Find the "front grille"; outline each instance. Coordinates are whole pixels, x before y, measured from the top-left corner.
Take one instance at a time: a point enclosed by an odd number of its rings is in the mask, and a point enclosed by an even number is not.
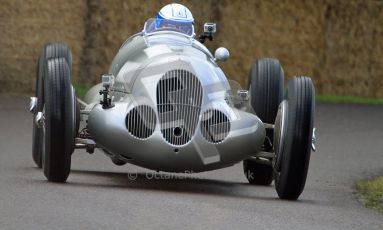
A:
[[[228,118],[223,112],[216,110],[208,110],[203,113],[203,115],[201,121],[201,130],[202,134],[207,141],[214,143],[218,143],[223,141],[227,136],[230,130],[230,122]]]
[[[131,110],[128,113],[126,117],[126,126],[129,132],[134,136],[138,138],[143,139],[150,137],[153,133],[155,129],[156,123],[156,117],[155,112],[150,106],[146,105],[140,105],[136,107],[135,107]]]
[[[195,132],[198,122],[199,115],[201,110],[201,106],[203,93],[201,84],[195,75],[188,71],[179,69],[177,70],[173,70],[166,72],[158,82],[156,94],[157,98],[157,107],[162,135],[166,141],[174,145],[182,145],[190,141]]]

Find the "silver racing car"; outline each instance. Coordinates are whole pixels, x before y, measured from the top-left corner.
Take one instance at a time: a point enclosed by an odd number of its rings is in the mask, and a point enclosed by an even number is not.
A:
[[[308,169],[311,149],[315,149],[313,132],[314,98],[314,88],[310,77],[294,76],[284,88],[284,73],[279,60],[267,58],[257,60],[250,70],[248,88],[242,89],[238,83],[227,79],[224,73],[217,64],[229,58],[229,51],[223,47],[216,49],[214,56],[202,43],[212,39],[217,26],[213,23],[205,23],[203,35],[195,36],[193,23],[182,23],[164,18],[149,19],[145,24],[143,31],[128,38],[118,51],[107,74],[103,75],[100,83],[92,87],[82,99],[77,98],[71,82],[72,57],[70,49],[63,43],[50,43],[45,45],[39,55],[35,97],[31,98],[30,111],[34,114],[33,133],[33,158],[38,167],[42,167],[47,180],[55,182],[65,182],[70,172],[71,156],[75,149],[84,149],[91,154],[96,149],[102,150],[117,166],[129,163],[157,171],[185,173],[213,170],[231,166],[242,161],[244,173],[250,184],[269,185],[275,180],[275,187],[280,199],[297,199],[304,188]]]

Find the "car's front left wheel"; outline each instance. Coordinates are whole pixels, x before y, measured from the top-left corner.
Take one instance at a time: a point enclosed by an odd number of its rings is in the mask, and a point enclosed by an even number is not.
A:
[[[67,62],[64,58],[55,58],[47,61],[45,72],[46,78],[44,82],[44,112],[45,120],[43,130],[43,142],[44,146],[42,160],[44,174],[49,181],[56,182],[65,182],[70,172],[71,156],[74,150],[74,144],[76,124],[76,112],[75,95],[74,90],[71,84],[71,73],[70,68]]]
[[[275,183],[275,187],[278,194],[281,199],[296,200],[302,192],[305,185],[309,164],[311,149],[313,130],[315,99],[315,91],[310,77],[298,76],[293,78],[289,81],[285,100],[281,103],[275,124],[275,149],[276,157],[274,161]]]
[[[42,157],[43,145],[42,141],[43,130],[37,126],[35,119],[38,112],[42,112],[44,104],[44,87],[45,71],[46,65],[48,60],[54,58],[64,58],[68,64],[70,69],[72,64],[72,57],[71,52],[68,46],[62,43],[47,43],[42,49],[39,56],[37,64],[36,84],[35,89],[35,96],[37,99],[37,105],[33,115],[33,124],[32,147],[32,157],[37,167],[40,168],[42,167]]]

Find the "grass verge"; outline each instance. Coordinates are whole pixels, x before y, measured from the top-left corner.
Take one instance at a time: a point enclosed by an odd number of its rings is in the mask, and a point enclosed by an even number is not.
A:
[[[82,98],[84,97],[86,93],[90,88],[89,86],[75,83],[73,85],[75,89],[77,97]]]
[[[358,104],[377,105],[383,105],[383,98],[368,98],[352,96],[346,96],[328,95],[316,95],[316,101],[319,102],[324,103],[343,104]]]
[[[383,176],[382,176],[369,180],[364,180],[357,182],[356,186],[358,193],[358,197],[365,206],[374,209],[383,214]]]

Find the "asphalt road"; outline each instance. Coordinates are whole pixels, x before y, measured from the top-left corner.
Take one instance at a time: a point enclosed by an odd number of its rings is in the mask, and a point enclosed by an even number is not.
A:
[[[295,202],[279,200],[273,186],[264,187],[248,185],[242,172],[242,163],[229,168],[205,173],[186,175],[188,179],[183,177],[175,178],[178,174],[156,174],[141,168],[130,165],[120,167],[116,166],[105,156],[99,152],[90,155],[82,151],[76,151],[72,158],[72,171],[66,184],[47,183],[42,172],[34,166],[31,156],[31,145],[32,117],[27,111],[28,99],[22,97],[12,98],[3,96],[0,106],[0,229],[241,229],[383,229],[383,216],[365,208],[356,200],[354,182],[359,179],[383,173],[383,107],[373,106],[341,105],[317,105],[316,122],[318,141],[318,151],[312,154],[306,187],[299,200]]]

